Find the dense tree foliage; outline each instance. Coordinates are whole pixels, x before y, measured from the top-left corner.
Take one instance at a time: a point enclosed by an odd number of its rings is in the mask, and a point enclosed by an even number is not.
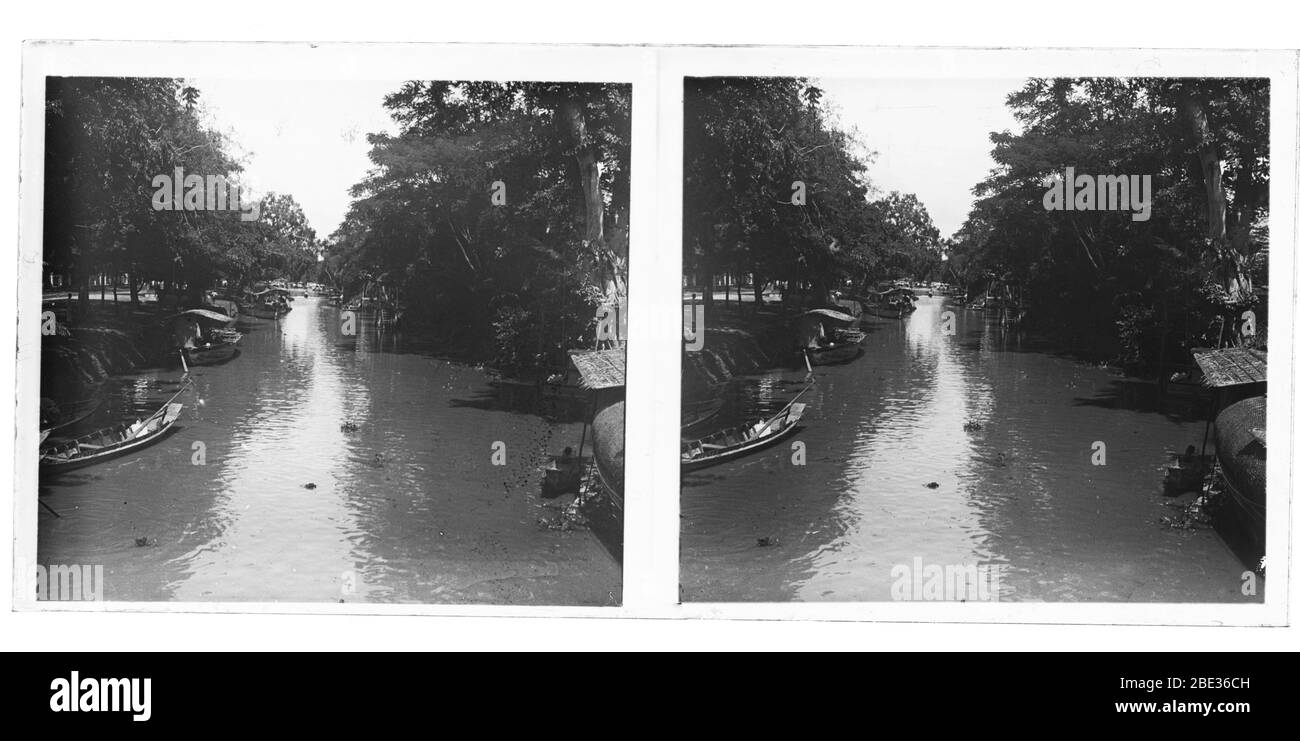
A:
[[[1267,79],[1106,79],[1033,79],[1007,100],[1023,131],[992,134],[994,169],[976,188],[977,201],[953,245],[947,273],[978,291],[995,279],[1025,286],[1032,309],[1029,318],[1040,328],[1134,365],[1148,365],[1165,359],[1184,360],[1189,347],[1239,340],[1242,311],[1262,309],[1256,288],[1267,277],[1268,109],[1269,92]],[[1096,210],[1048,211],[1043,200],[1053,178],[1061,178],[1065,168],[1094,175],[1150,175],[1153,191],[1149,220],[1134,220],[1130,211]]]
[[[850,283],[858,285],[886,278],[923,277],[940,261],[939,234],[915,196],[894,193],[873,202],[868,171],[871,155],[829,117],[822,103],[823,92],[807,80],[795,78],[688,78],[684,104],[684,267],[691,282],[700,287],[712,286],[716,275],[751,276],[758,300],[763,286],[773,281],[809,291],[823,301],[832,289]]]
[[[321,272],[350,294],[379,283],[390,296],[400,296],[409,320],[441,330],[453,345],[512,371],[563,367],[566,349],[592,345],[596,307],[625,297],[630,173],[630,85],[411,81],[387,97],[384,104],[399,127],[397,135],[370,135],[372,171],[352,189],[354,201],[344,222],[327,242]]]
[[[236,187],[241,169],[223,136],[200,122],[199,90],[178,80],[161,78],[50,78],[47,84],[44,221],[44,257],[47,272],[66,275],[78,289],[84,307],[91,280],[98,275],[129,275],[133,301],[142,285],[156,280],[184,290],[192,301],[198,301],[204,290],[222,281],[238,286],[259,278],[303,275],[314,260],[315,238],[292,197],[269,195],[260,201],[256,221],[240,218],[246,211],[228,208],[158,209],[155,203],[157,177],[192,176],[224,179]]]

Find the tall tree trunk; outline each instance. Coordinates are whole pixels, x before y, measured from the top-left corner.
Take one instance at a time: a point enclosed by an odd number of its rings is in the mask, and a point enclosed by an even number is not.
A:
[[[585,232],[584,241],[593,248],[600,257],[604,292],[608,300],[617,301],[626,296],[626,286],[622,275],[627,255],[616,255],[606,242],[604,234],[604,201],[600,186],[600,162],[598,150],[588,134],[585,114],[579,101],[570,98],[563,101],[559,108],[560,118],[573,145],[579,183],[582,191]]]
[[[1195,149],[1202,174],[1206,200],[1205,236],[1213,253],[1220,276],[1220,283],[1229,302],[1239,302],[1251,293],[1250,278],[1247,269],[1249,257],[1250,228],[1254,218],[1252,208],[1242,218],[1230,241],[1227,232],[1227,199],[1223,184],[1223,172],[1219,149],[1213,138],[1204,104],[1200,97],[1189,91],[1179,97],[1179,105],[1191,128],[1192,143]]]

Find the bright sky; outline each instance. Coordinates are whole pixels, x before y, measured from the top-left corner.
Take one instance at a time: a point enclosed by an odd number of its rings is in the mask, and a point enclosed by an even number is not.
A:
[[[362,178],[369,168],[367,134],[382,131],[397,132],[382,103],[385,94],[397,90],[402,81],[338,81],[198,79],[187,81],[199,89],[208,125],[228,135],[236,145],[231,151],[244,161],[243,181],[258,197],[270,191],[294,196],[319,238],[328,237],[341,222],[350,203],[348,189]]]
[[[384,95],[397,89],[402,81],[301,81],[200,79],[191,81],[199,90],[209,124],[230,135],[245,159],[244,178],[257,196],[272,191],[294,195],[320,238],[328,236],[341,223],[350,201],[347,190],[369,170],[367,133],[396,130],[381,104]],[[881,194],[894,190],[916,193],[943,234],[950,237],[964,221],[973,200],[971,189],[991,168],[989,132],[1018,128],[1004,104],[1006,96],[1023,85],[1023,80],[914,80],[822,79],[818,84],[826,91],[826,101],[845,127],[857,129],[862,143],[878,155],[868,174]]]
[[[993,165],[989,132],[1020,129],[1004,104],[1008,94],[1022,87],[1025,80],[913,80],[821,79],[817,84],[827,93],[822,101],[839,114],[841,126],[850,130],[857,128],[861,143],[878,154],[867,173],[881,195],[894,190],[904,193],[915,193],[944,237],[950,236],[963,224],[974,199],[971,188],[986,176]]]

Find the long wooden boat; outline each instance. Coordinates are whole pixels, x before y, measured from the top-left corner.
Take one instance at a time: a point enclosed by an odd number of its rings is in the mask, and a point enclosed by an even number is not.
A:
[[[686,472],[730,461],[774,444],[794,433],[806,406],[802,403],[792,403],[772,418],[746,427],[728,429],[698,440],[683,441],[681,448],[681,471]]]
[[[70,441],[63,441],[42,447],[40,453],[40,470],[45,473],[57,473],[81,468],[131,453],[159,441],[175,423],[184,405],[169,402],[145,420],[108,427]]]

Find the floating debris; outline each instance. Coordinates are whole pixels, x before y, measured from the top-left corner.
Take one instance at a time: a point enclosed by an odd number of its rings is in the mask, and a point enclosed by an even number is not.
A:
[[[932,489],[936,489],[940,486],[938,482],[933,482],[933,481],[923,485],[927,488]]]
[[[349,420],[340,425],[340,430],[344,432],[350,433],[355,432],[359,430],[359,425],[354,422]]]
[[[963,426],[963,430],[967,432],[975,432],[983,430],[983,424],[973,421],[967,421]]]
[[[310,490],[313,490],[317,488],[317,484],[310,482],[308,483],[303,485],[303,488]]]
[[[757,538],[757,547],[772,547],[780,544],[779,538],[768,536]]]

